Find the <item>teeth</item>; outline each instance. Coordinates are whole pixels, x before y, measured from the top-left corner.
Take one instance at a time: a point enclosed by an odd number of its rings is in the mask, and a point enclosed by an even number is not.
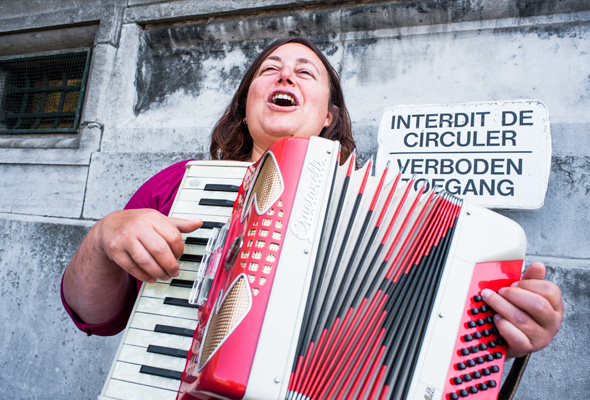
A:
[[[281,93],[282,94],[276,94],[272,97],[272,101],[273,103],[277,103],[277,101],[287,101],[292,105],[296,105],[295,99],[291,96],[290,95]]]

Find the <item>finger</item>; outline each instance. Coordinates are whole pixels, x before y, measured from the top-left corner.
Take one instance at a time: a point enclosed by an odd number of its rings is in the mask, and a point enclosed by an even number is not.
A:
[[[181,232],[186,233],[192,232],[202,226],[202,220],[198,219],[188,220],[177,218],[167,218],[167,221],[171,223],[163,226],[158,226],[156,229],[165,239],[168,243],[171,249],[173,254],[176,259],[180,258],[184,251],[184,243]]]
[[[520,357],[533,351],[533,346],[526,334],[513,324],[507,320],[503,318],[497,313],[494,317],[495,324],[502,337],[508,345],[507,357]]]
[[[546,299],[554,310],[562,312],[564,307],[561,290],[553,282],[541,280],[534,280],[531,279],[527,280],[522,280],[510,286],[534,293]]]
[[[202,226],[203,222],[201,219],[193,219],[189,220],[178,218],[169,218],[171,222],[175,225],[178,230],[183,233],[189,233],[194,231]]]
[[[168,280],[172,277],[178,276],[179,270],[177,259],[171,248],[171,244],[155,231],[142,236],[138,239],[145,251],[138,250],[133,256],[134,261],[148,273],[162,280]],[[183,246],[180,233],[176,230],[180,242],[179,246]],[[181,249],[180,254],[183,254]]]
[[[561,314],[553,310],[547,305],[549,301],[534,293],[525,291],[519,288],[504,288],[499,290],[499,294],[486,289],[482,290],[482,296],[488,305],[494,309],[497,314],[495,318],[497,326],[501,334],[506,340],[514,353],[519,354],[538,350],[546,347],[557,332],[561,322]],[[536,300],[540,304],[544,303],[547,308],[544,315],[540,314],[538,310],[534,310]],[[525,341],[522,335],[526,337]]]
[[[140,281],[154,283],[158,280],[154,277],[148,274],[135,263],[130,255],[122,251],[113,257],[113,261],[128,273]]]
[[[519,327],[522,330],[523,325],[529,325],[534,329],[538,324],[529,316],[514,304],[507,298],[502,295],[503,289],[507,288],[503,288],[497,293],[496,293],[489,289],[482,289],[481,295],[483,299],[496,313],[504,318],[514,325]]]
[[[483,300],[497,313],[494,316],[494,322],[501,335],[507,342],[512,356],[517,356],[530,352],[532,348],[531,337],[529,332],[541,329],[536,322],[500,295],[488,289],[483,289],[481,293]]]
[[[548,300],[544,297],[536,293],[517,287],[501,288],[498,293],[514,307],[510,309],[508,314],[501,314],[515,324],[522,328],[531,326],[531,329],[534,329],[533,322],[528,320],[529,317],[542,327],[551,328],[554,320],[556,311]]]
[[[160,263],[160,261],[166,263],[161,265],[166,269],[170,266],[173,267],[173,264],[176,264],[176,260],[184,253],[184,242],[180,231],[175,224],[174,219],[165,217],[166,219],[153,225],[155,231],[159,237],[153,238],[157,247],[153,249],[161,254],[163,258],[156,257]],[[175,260],[172,262],[165,253],[166,249],[157,239],[163,239],[166,246]]]
[[[128,243],[127,252],[135,264],[149,276],[163,280],[171,279],[168,274],[159,264],[152,255],[149,249],[149,245],[146,245],[145,236],[142,240],[138,239]],[[154,234],[153,236],[158,236]]]
[[[522,276],[521,280],[526,280],[533,279],[544,280],[546,275],[546,268],[544,264],[540,262],[533,262],[525,271]]]

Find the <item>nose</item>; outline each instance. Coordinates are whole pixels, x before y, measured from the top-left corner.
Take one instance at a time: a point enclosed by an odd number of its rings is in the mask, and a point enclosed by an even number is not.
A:
[[[277,80],[277,83],[282,84],[292,85],[293,83],[293,73],[292,69],[288,67],[285,67],[281,69],[281,70]]]

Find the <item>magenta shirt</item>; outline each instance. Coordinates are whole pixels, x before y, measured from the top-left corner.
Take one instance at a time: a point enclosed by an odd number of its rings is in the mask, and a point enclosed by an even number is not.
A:
[[[127,204],[124,209],[134,209],[149,208],[157,210],[163,214],[168,215],[185,172],[186,164],[191,160],[186,160],[172,165],[156,174],[145,183],[136,191]],[[65,300],[63,294],[63,276],[62,278],[61,297],[64,307],[77,327],[89,335],[93,334],[103,336],[115,335],[120,332],[125,328],[133,307],[142,282],[137,280],[129,275],[129,290],[133,290],[134,294],[120,312],[111,320],[101,324],[93,325],[84,323],[70,307]]]

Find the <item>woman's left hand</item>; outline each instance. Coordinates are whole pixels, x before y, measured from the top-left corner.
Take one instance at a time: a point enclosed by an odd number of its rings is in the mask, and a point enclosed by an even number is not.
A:
[[[496,311],[495,322],[500,333],[508,345],[507,357],[520,357],[539,350],[549,345],[560,328],[564,311],[564,305],[560,289],[553,282],[545,281],[546,269],[544,263],[534,262],[524,273],[521,280],[508,287],[502,288],[497,293],[488,289],[484,289],[481,294],[485,302]]]

